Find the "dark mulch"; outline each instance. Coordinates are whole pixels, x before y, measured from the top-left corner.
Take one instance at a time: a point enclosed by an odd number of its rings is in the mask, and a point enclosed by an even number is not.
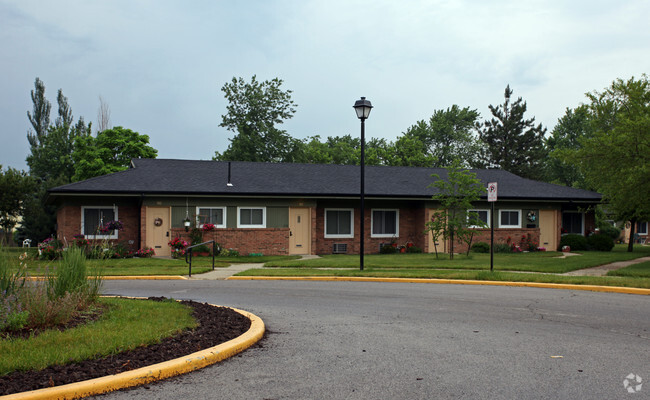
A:
[[[114,374],[181,357],[219,344],[240,336],[250,328],[250,320],[229,308],[212,306],[206,303],[200,303],[192,301],[182,301],[193,308],[193,316],[199,321],[199,326],[192,330],[187,330],[173,337],[164,339],[158,344],[138,348],[100,359],[83,361],[78,363],[49,367],[40,371],[16,372],[0,377],[0,395],[4,395],[66,384]],[[161,300],[158,298],[149,298],[153,300]]]

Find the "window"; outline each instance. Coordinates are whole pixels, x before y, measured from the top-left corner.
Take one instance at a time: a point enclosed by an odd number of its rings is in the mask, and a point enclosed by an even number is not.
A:
[[[520,219],[521,210],[500,210],[499,227],[502,228],[521,228]]]
[[[639,235],[647,235],[648,233],[648,222],[646,221],[642,222],[638,222],[637,225],[637,230]]]
[[[353,209],[325,209],[325,238],[354,238],[353,227]]]
[[[562,233],[575,234],[584,234],[583,227],[583,213],[577,212],[563,212],[562,217]]]
[[[209,207],[207,208],[197,208],[197,213],[198,217],[199,227],[203,227],[203,224],[209,223],[214,224],[216,228],[226,228],[226,216],[225,207]]]
[[[469,228],[478,228],[489,227],[490,223],[489,210],[470,209],[467,216],[468,216],[467,220]],[[481,225],[477,224],[476,221],[480,221],[484,224]]]
[[[107,222],[119,219],[118,218],[117,213],[117,209],[112,208],[88,207],[82,207],[81,232],[88,239],[118,239],[118,231],[102,233],[100,230]]]
[[[265,211],[267,210],[263,207],[238,207],[238,228],[265,228],[266,226]]]
[[[372,210],[371,231],[371,237],[399,237],[399,215],[398,210],[389,210],[376,209]]]

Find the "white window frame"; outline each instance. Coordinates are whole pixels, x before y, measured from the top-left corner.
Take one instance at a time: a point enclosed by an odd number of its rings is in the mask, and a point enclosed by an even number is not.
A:
[[[118,207],[110,206],[81,206],[81,228],[80,233],[87,239],[118,239],[118,230],[114,230],[112,235],[101,235],[103,234],[95,235],[84,235],[85,228],[84,230],[85,224],[85,209],[112,209],[114,212],[114,219],[115,221],[119,220],[118,213]],[[103,223],[108,222],[107,220]]]
[[[237,207],[237,228],[266,228],[266,207]],[[262,210],[262,224],[241,224],[241,210]]]
[[[498,222],[499,228],[521,228],[521,225],[522,221],[521,216],[522,212],[521,209],[500,209],[499,212],[499,218]],[[518,216],[518,225],[502,225],[501,222],[501,213],[504,212],[517,212]]]
[[[225,207],[200,206],[196,206],[196,212],[197,218],[200,214],[199,210],[202,209],[207,209],[212,210],[217,209],[221,209],[223,213],[223,223],[221,224],[214,224],[216,229],[217,228],[226,228],[227,208]],[[199,228],[202,228],[204,224],[199,221]]]
[[[576,211],[562,211],[561,215],[562,214],[579,214],[581,218],[580,227],[580,235],[584,235],[585,233],[585,214],[584,212]],[[567,232],[567,234],[579,234],[577,233]],[[563,223],[563,221],[561,221],[561,227],[564,228]]]
[[[324,238],[354,238],[354,208],[326,208],[324,211]],[[346,211],[350,212],[350,234],[327,234],[327,213],[330,211]]]
[[[642,221],[637,223],[637,234],[641,236],[647,236],[648,234],[648,221]],[[645,226],[645,232],[641,233],[640,230],[640,228],[643,223]]]
[[[468,216],[467,214],[468,220],[468,228],[484,228],[474,225],[469,225],[469,213],[472,212],[480,212],[484,211],[487,212],[487,228],[490,228],[491,219],[490,216],[491,210],[489,209],[469,209],[467,210]]]
[[[399,209],[371,209],[371,237],[376,238],[386,238],[399,237]],[[392,234],[374,234],[374,211],[395,211],[395,216],[396,232]]]

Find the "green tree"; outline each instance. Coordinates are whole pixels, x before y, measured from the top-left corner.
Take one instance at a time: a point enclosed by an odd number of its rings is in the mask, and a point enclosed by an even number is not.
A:
[[[391,161],[391,165],[414,166],[441,168],[450,166],[454,160],[460,160],[463,166],[472,168],[482,166],[481,147],[477,138],[476,125],[480,115],[477,110],[473,110],[468,107],[462,108],[455,105],[445,110],[436,110],[428,121],[423,120],[408,128],[404,135],[395,142],[395,156]]]
[[[636,222],[650,220],[650,178],[650,83],[646,74],[640,79],[631,78],[627,80],[617,79],[602,92],[586,93],[590,103],[588,107],[591,114],[592,136],[580,138],[580,148],[566,154],[565,162],[576,162],[588,183],[601,193],[608,204],[608,211],[615,213],[622,220],[629,220],[634,227]],[[628,251],[633,251],[634,228],[630,232]]]
[[[50,125],[50,115],[51,105],[45,96],[45,87],[40,78],[35,79],[35,88],[31,93],[33,104],[33,113],[27,112],[28,118],[33,128],[28,131],[27,137],[30,147],[30,153],[26,159],[30,175],[35,181],[37,186],[30,197],[25,202],[22,226],[18,229],[20,236],[40,241],[55,233],[56,215],[56,206],[45,204],[47,189],[64,184],[69,183],[74,173],[74,166],[72,155],[76,138],[90,135],[91,129],[90,124],[86,125],[83,118],[79,118],[78,122],[73,125],[73,115],[67,99],[60,88],[57,95],[58,115],[54,123]]]
[[[78,181],[127,169],[132,158],[155,158],[158,151],[149,145],[149,136],[140,134],[131,130],[119,126],[96,133],[98,137],[86,136],[78,137],[75,143],[75,149],[72,156],[75,162],[73,181]]]
[[[50,125],[50,118],[51,104],[45,97],[45,87],[43,82],[37,77],[35,80],[35,89],[31,91],[31,96],[33,104],[33,110],[31,114],[28,110],[27,115],[33,129],[29,129],[27,136],[29,144],[32,148],[39,145],[42,139],[46,134]]]
[[[212,159],[221,160],[271,162],[291,162],[296,156],[295,148],[300,145],[283,130],[279,129],[275,126],[294,116],[296,104],[291,100],[291,90],[282,91],[281,86],[283,81],[277,78],[268,81],[258,82],[255,74],[249,83],[240,78],[233,78],[231,82],[225,84],[221,89],[229,103],[227,107],[227,113],[222,116],[222,122],[220,126],[236,133],[226,151],[222,155],[217,151]]]
[[[34,190],[35,186],[33,179],[23,171],[19,171],[10,167],[4,172],[0,164],[0,226],[4,232],[4,237],[0,238],[0,244],[12,243],[12,232],[17,223],[17,219],[22,215],[27,200]]]
[[[573,163],[565,161],[565,153],[580,149],[580,141],[591,136],[590,116],[589,109],[585,106],[581,106],[574,109],[567,108],[564,116],[559,119],[550,136],[545,140],[545,144],[550,156],[547,162],[547,170],[546,177],[548,181],[568,186],[589,189],[584,177],[578,166]]]
[[[505,100],[502,105],[494,106],[490,105],[489,108],[494,118],[481,124],[480,137],[487,147],[487,162],[488,166],[502,169],[526,178],[539,179],[543,177],[544,161],[546,154],[543,141],[546,130],[541,124],[534,126],[535,118],[523,119],[527,108],[526,102],[520,97],[515,101],[511,103],[511,96],[513,92],[508,85],[505,90],[504,96]]]
[[[453,260],[454,248],[454,240],[458,238],[464,240],[469,236],[467,225],[477,225],[477,218],[467,211],[473,207],[473,203],[479,200],[481,195],[485,193],[485,189],[475,174],[462,167],[460,160],[454,160],[446,170],[446,177],[435,174],[430,175],[436,180],[429,186],[437,189],[437,193],[431,198],[440,203],[440,209],[435,216],[435,220],[428,224],[429,228],[442,229],[442,237],[449,240],[449,257]],[[433,236],[441,234],[432,231]],[[444,225],[440,225],[440,221],[444,221]]]

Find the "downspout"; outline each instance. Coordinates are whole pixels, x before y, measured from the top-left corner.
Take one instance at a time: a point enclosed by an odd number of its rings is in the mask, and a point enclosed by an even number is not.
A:
[[[138,207],[140,211],[139,214],[140,218],[138,220],[138,236],[137,234],[138,242],[138,249],[143,248],[143,244],[141,240],[142,236],[142,206],[144,198],[144,193],[141,193],[141,196],[139,202]]]

